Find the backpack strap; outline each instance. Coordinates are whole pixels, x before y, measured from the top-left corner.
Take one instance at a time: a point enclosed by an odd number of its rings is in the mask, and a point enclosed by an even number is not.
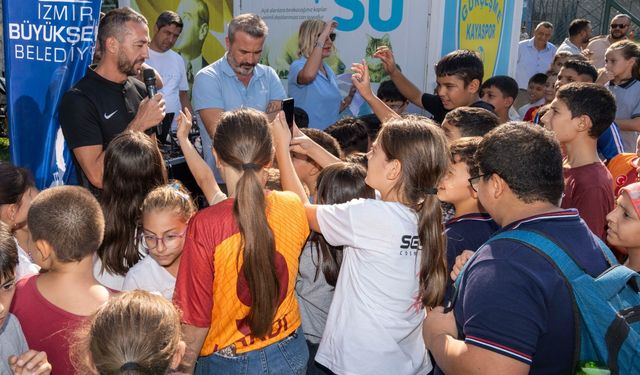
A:
[[[574,367],[578,364],[580,358],[581,346],[581,320],[580,313],[575,298],[571,281],[584,274],[585,272],[577,263],[572,256],[568,254],[556,243],[544,235],[538,232],[522,230],[510,230],[496,234],[484,243],[480,248],[497,240],[506,239],[518,242],[532,250],[547,260],[562,277],[564,282],[568,289],[572,304],[572,309],[574,317],[574,329],[575,333],[574,346]],[[445,307],[445,313],[450,311],[454,308],[458,295],[461,282],[468,265],[476,258],[480,251],[476,251],[474,254],[465,264],[455,280],[451,299]],[[605,254],[609,253],[615,259],[605,244],[600,241],[597,244],[611,263],[611,259]]]
[[[594,237],[601,251],[608,262],[610,267],[616,265],[620,264],[619,263],[617,259],[613,253],[609,248],[599,237],[595,236]]]
[[[544,235],[538,232],[522,230],[507,230],[495,235],[485,242],[480,248],[496,240],[503,239],[510,239],[519,242],[532,249],[548,260],[557,267],[559,273],[569,280],[573,280],[586,272],[581,266],[579,266],[573,257],[565,252],[559,245]],[[453,285],[453,291],[452,296],[445,307],[445,312],[450,311],[455,305],[462,277],[468,266],[481,251],[476,251],[472,257],[467,261],[458,275]],[[598,238],[594,236],[600,249],[605,257],[611,265],[619,264],[615,257],[606,245]]]
[[[482,245],[479,248],[467,261],[463,266],[457,277],[453,284],[452,293],[450,298],[445,304],[444,309],[444,313],[448,313],[448,312],[452,311],[455,306],[457,299],[462,278],[467,268],[478,255],[480,253],[480,249],[491,242],[494,238],[491,238]]]

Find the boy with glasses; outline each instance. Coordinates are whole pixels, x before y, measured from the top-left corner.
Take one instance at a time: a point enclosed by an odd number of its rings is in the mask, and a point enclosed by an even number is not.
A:
[[[388,80],[381,83],[377,91],[377,97],[381,100],[391,109],[399,115],[402,115],[406,109],[409,103],[408,99],[400,92],[392,80]]]

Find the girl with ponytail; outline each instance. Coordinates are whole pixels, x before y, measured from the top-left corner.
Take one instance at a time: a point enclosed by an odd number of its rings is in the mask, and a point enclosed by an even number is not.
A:
[[[380,193],[379,199],[357,199],[346,203],[329,205],[312,205],[308,203],[291,163],[289,152],[290,136],[287,126],[280,115],[273,127],[277,145],[276,154],[284,189],[296,191],[304,202],[311,230],[322,234],[327,243],[333,246],[343,246],[343,258],[325,328],[315,360],[335,373],[384,374],[427,374],[432,367],[421,336],[421,329],[425,314],[424,307],[434,307],[441,303],[444,295],[447,273],[440,203],[436,196],[436,187],[449,167],[449,153],[444,132],[429,119],[417,117],[395,118],[384,123],[369,153],[365,183]],[[295,141],[291,151],[301,152]]]
[[[273,144],[266,117],[252,108],[223,113],[213,139],[215,156],[230,198],[199,212],[192,219],[189,225],[177,278],[174,301],[183,312],[183,327],[187,350],[183,365],[190,372],[198,355],[195,374],[222,373],[260,374],[264,373],[301,374],[305,372],[308,353],[304,338],[300,331],[300,314],[294,292],[299,256],[309,232],[303,204],[295,194],[271,191],[265,191],[266,169],[272,164]]]

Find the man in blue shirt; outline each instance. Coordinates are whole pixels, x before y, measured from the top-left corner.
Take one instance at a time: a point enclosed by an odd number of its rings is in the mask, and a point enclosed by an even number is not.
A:
[[[518,55],[515,78],[518,83],[520,91],[515,103],[513,107],[519,107],[525,103],[528,98],[527,93],[528,81],[535,73],[547,73],[556,53],[556,46],[549,42],[553,32],[553,25],[548,22],[540,22],[535,29],[533,38],[521,41],[518,46]]]
[[[546,258],[519,242],[506,239],[500,239],[480,247],[462,275],[458,297],[453,312],[445,313],[441,307],[427,312],[423,332],[427,349],[432,353],[439,368],[446,374],[567,374],[574,372],[576,342],[575,319],[571,295],[563,277]],[[470,183],[477,192],[480,202],[491,216],[502,228],[499,232],[519,229],[539,232],[557,243],[569,253],[587,273],[596,276],[609,267],[597,243],[596,238],[574,209],[564,210],[557,207],[563,191],[562,153],[558,144],[549,132],[539,127],[524,126],[525,123],[509,123],[496,128],[483,138],[475,155],[480,174],[471,178]]]
[[[199,71],[195,78],[192,94],[192,101],[201,135],[204,158],[208,165],[215,171],[215,161],[211,152],[213,135],[220,118],[223,112],[245,107],[249,107],[265,112],[275,111],[280,108],[281,101],[286,97],[285,91],[274,69],[258,63],[263,49],[263,45],[268,31],[267,26],[259,16],[252,14],[243,14],[236,17],[230,22],[226,39],[227,53],[220,59]]]

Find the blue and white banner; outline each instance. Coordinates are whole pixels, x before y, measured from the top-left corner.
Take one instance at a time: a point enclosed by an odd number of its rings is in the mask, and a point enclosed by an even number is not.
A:
[[[56,175],[66,183],[75,181],[71,153],[66,146],[58,121],[58,104],[63,94],[77,81],[84,76],[86,69],[92,60],[100,14],[101,0],[3,0],[3,21],[8,112],[11,160],[16,165],[27,167],[33,172],[37,186],[41,189],[50,185]]]

